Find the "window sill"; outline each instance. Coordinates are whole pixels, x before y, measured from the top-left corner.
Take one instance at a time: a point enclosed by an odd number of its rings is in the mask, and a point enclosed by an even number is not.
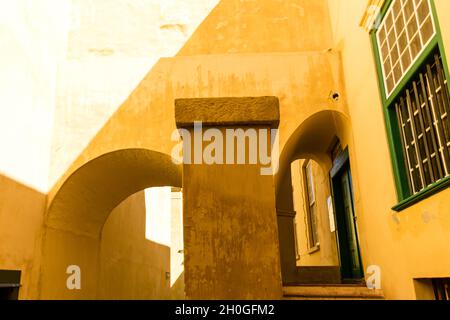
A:
[[[426,188],[420,192],[404,200],[391,209],[397,212],[400,212],[434,195],[450,186],[450,176]]]
[[[312,254],[317,252],[320,251],[320,246],[319,244],[313,247],[308,250],[308,254]]]

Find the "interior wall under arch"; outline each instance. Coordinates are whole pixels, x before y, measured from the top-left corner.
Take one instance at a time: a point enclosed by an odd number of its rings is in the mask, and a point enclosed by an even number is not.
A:
[[[320,247],[315,250],[311,250],[309,242],[310,223],[307,210],[309,205],[305,188],[303,166],[307,163],[308,159],[295,160],[291,165],[291,174],[292,178],[294,211],[296,212],[295,221],[297,249],[297,266],[339,266],[339,258],[337,250],[336,235],[331,230],[327,203],[327,199],[331,194],[328,172],[331,168],[330,164],[323,167],[312,159],[311,161],[315,202],[316,225]]]
[[[171,253],[172,247],[152,241],[146,238],[146,202],[145,191],[140,191],[125,200],[111,212],[103,228],[100,247],[99,261],[100,265],[97,298],[111,300],[117,299],[124,300],[129,299],[140,300],[163,299],[184,299],[184,285],[183,276],[172,275],[178,278],[172,280],[171,267]],[[163,212],[171,215],[170,219],[178,212]]]
[[[106,154],[89,162],[74,172],[65,182],[56,195],[49,207],[46,217],[40,260],[39,293],[39,299],[58,299],[62,300],[83,299],[97,299],[101,267],[101,232],[110,214],[116,207],[130,196],[141,190],[152,187],[167,186],[181,187],[181,168],[173,163],[170,156],[150,150],[142,149],[123,149]],[[81,277],[81,289],[71,290],[67,285],[68,274],[67,270],[70,265],[79,267]],[[119,229],[114,232],[115,237],[123,237]]]

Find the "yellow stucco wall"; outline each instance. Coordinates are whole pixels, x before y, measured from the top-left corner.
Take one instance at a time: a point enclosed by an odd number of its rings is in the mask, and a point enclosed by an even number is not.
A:
[[[328,23],[326,1],[318,0],[314,1],[306,0],[276,0],[254,1],[225,0],[220,1],[180,51],[178,55],[189,55],[231,53],[289,52],[316,51],[330,48],[331,42],[331,36]]]
[[[282,147],[302,121],[323,108],[345,113],[345,104],[335,103],[329,99],[330,92],[334,90],[342,92],[339,65],[339,55],[332,51],[327,51],[329,43],[326,33],[321,38],[321,48],[311,46],[305,37],[303,47],[307,51],[303,53],[286,53],[228,54],[179,56],[175,58],[162,59],[156,64],[122,106],[107,123],[51,191],[48,198],[52,201],[65,180],[77,169],[92,159],[115,150],[129,148],[144,148],[169,154],[175,143],[169,140],[174,129],[173,102],[175,98],[186,98],[220,96],[257,96],[272,95],[280,98],[281,106],[281,118],[290,121],[282,121],[280,125],[280,137]],[[304,1],[293,11],[291,6],[282,6],[283,10],[276,15],[281,19],[274,19],[276,23],[270,26],[270,32],[284,34],[283,30],[287,28],[284,13],[292,16],[295,11],[299,20],[305,12],[316,12],[317,8],[325,10],[324,3]],[[244,27],[247,20],[260,26],[264,24],[263,20],[254,20],[254,13],[249,1],[243,8],[242,21],[234,31],[238,35]],[[268,38],[263,49],[267,51],[286,51],[280,46],[273,47]],[[68,210],[56,207],[47,216],[52,220],[60,214]],[[251,44],[255,48],[262,43],[257,39],[243,37],[240,41]],[[229,8],[219,6],[212,11],[225,14]],[[276,7],[281,1],[269,1],[263,6]],[[236,44],[232,42],[223,42],[223,47],[232,47]],[[297,51],[298,47],[292,46],[290,50]],[[205,43],[203,38],[198,38],[200,43]],[[202,32],[203,25],[196,33]],[[195,41],[189,45],[195,46]],[[192,39],[196,39],[195,33]]]
[[[122,106],[111,118],[50,192],[48,206],[52,203],[57,193],[65,181],[65,187],[74,185],[74,181],[66,179],[91,160],[115,150],[130,148],[143,148],[169,154],[174,142],[170,142],[170,136],[174,129],[173,102],[175,98],[218,96],[252,96],[273,95],[280,98],[282,119],[290,119],[280,124],[282,147],[302,121],[323,108],[345,113],[345,104],[330,102],[329,93],[333,90],[342,91],[338,53],[328,51],[331,37],[327,31],[327,20],[308,37],[288,39],[297,32],[292,31],[287,16],[294,21],[303,21],[307,12],[322,16],[326,8],[323,1],[317,2],[276,1],[258,2],[258,7],[254,7],[255,2],[250,1],[242,6],[241,22],[231,28],[232,32],[241,37],[228,37],[216,51],[224,54],[192,56],[210,52],[204,48],[210,41],[197,35],[209,29],[208,25],[202,26],[183,50],[188,50],[191,55],[170,59],[163,59],[156,64]],[[86,270],[95,270],[98,252],[86,249],[98,247],[98,237],[94,234],[86,234],[88,223],[74,224],[64,220],[68,212],[81,212],[77,209],[57,206],[47,214],[43,251],[43,264],[40,272],[38,289],[41,298],[54,297],[59,292],[58,298],[95,298],[96,278],[94,273],[88,272],[84,292],[62,292],[54,288],[63,288],[67,277],[65,270],[67,263],[81,261]],[[230,10],[230,1],[225,1],[213,11],[212,17],[221,20]],[[284,35],[286,41],[273,41],[274,37],[252,37],[257,28],[267,28],[267,34]],[[248,51],[261,53],[225,54],[244,44],[250,45]],[[254,18],[262,9],[265,16],[275,12],[273,22],[267,26],[265,20]],[[79,149],[81,144],[78,139],[74,145],[69,139],[63,147]],[[77,130],[83,130],[81,125],[90,126],[89,122],[82,122]],[[82,190],[87,186],[82,184],[74,189]],[[247,23],[253,31],[246,33]],[[54,135],[58,138],[59,132],[55,130]],[[102,206],[106,197],[98,203]],[[106,205],[115,207],[115,202]],[[297,52],[304,49],[304,53]]]
[[[334,46],[342,52],[342,59],[349,112],[353,128],[355,147],[351,157],[355,186],[355,196],[362,257],[365,266],[380,265],[382,273],[382,285],[387,299],[416,299],[413,278],[450,277],[450,190],[446,190],[399,213],[394,212],[390,208],[397,204],[397,199],[380,97],[378,89],[376,69],[368,33],[358,25],[367,3],[357,0],[328,0],[334,39]],[[448,12],[450,12],[450,3],[445,0],[435,0],[447,53],[450,45]]]
[[[0,175],[0,184],[1,188],[0,197],[0,270],[21,270],[21,282],[22,286],[19,292],[19,298],[37,298],[38,289],[39,257],[40,254],[39,247],[42,236],[42,229],[46,204],[46,195],[36,191],[9,178]]]
[[[171,279],[165,275],[171,272],[171,248],[147,239],[145,235],[146,217],[146,208],[144,191],[131,196],[112,211],[103,228],[100,249],[100,266],[97,299],[183,299],[184,293],[182,278],[178,279],[171,286]]]
[[[65,216],[68,207],[54,207],[44,219],[46,193],[51,180],[47,209],[57,194],[74,185],[73,173],[92,160],[116,150],[131,148],[140,148],[169,154],[174,143],[169,140],[175,127],[173,103],[176,98],[223,96],[257,96],[270,95],[279,97],[281,110],[280,137],[282,156],[286,166],[300,154],[315,153],[320,159],[324,151],[316,147],[317,141],[326,143],[334,132],[340,137],[343,146],[349,146],[362,258],[365,266],[375,264],[381,267],[383,288],[387,298],[415,298],[413,278],[450,277],[450,190],[446,190],[400,213],[395,213],[390,209],[397,201],[373,58],[368,34],[358,25],[367,3],[361,0],[287,1],[276,0],[252,1],[223,0],[216,7],[184,46],[177,57],[162,59],[149,70],[143,71],[141,61],[135,61],[136,70],[129,74],[130,81],[135,81],[136,89],[123,79],[110,82],[110,86],[97,97],[77,81],[66,82],[70,76],[81,79],[83,70],[90,70],[97,75],[116,64],[118,74],[129,65],[121,59],[111,60],[104,56],[111,52],[106,40],[105,47],[89,49],[92,42],[88,39],[84,43],[86,51],[77,51],[73,43],[71,58],[78,62],[65,64],[59,73],[56,125],[53,131],[53,149],[50,153],[51,131],[46,127],[35,134],[32,120],[12,122],[27,128],[24,140],[32,153],[17,152],[10,148],[12,139],[1,141],[9,152],[0,169],[12,172],[13,179],[44,189],[42,194],[5,177],[0,180],[2,188],[0,210],[0,268],[24,270],[21,298],[36,298],[39,291],[53,292],[55,282],[64,284],[67,276],[61,266],[70,261],[79,259],[86,263],[88,269],[96,271],[97,252],[83,249],[98,246],[99,239],[82,233],[83,223],[67,226],[67,221],[54,228],[45,229],[46,248],[44,258],[52,260],[47,271],[40,270],[40,243],[43,224]],[[336,128],[320,127],[331,122],[312,122],[324,135],[322,140],[311,139],[312,128],[302,126],[309,118],[323,110],[333,110]],[[140,216],[139,199],[135,198],[109,216],[107,234],[114,234],[127,210],[133,215]],[[450,45],[450,3],[446,0],[435,0],[439,15],[444,42]],[[77,99],[86,94],[92,99],[76,105],[85,107],[77,110],[66,106],[68,95]],[[103,195],[99,205],[105,218],[116,204]],[[102,98],[126,83],[128,87],[112,103]],[[95,289],[85,294],[61,294],[60,298],[95,298]],[[15,168],[14,159],[35,159],[31,172],[24,162]],[[289,143],[294,136],[305,142],[296,150],[289,150]],[[87,114],[95,113],[88,103],[105,107],[103,111],[86,121]],[[335,103],[329,97],[331,91],[341,92],[341,100]],[[87,279],[87,288],[97,288],[95,274]],[[129,196],[138,190],[124,187],[120,197]],[[23,55],[23,49],[8,50],[8,59],[13,59],[17,52]],[[141,274],[134,274],[128,281],[150,280]],[[73,190],[83,190],[90,180],[82,180]],[[84,37],[75,32],[72,36],[74,43],[81,43]],[[104,74],[93,83],[103,90]],[[12,124],[2,137],[11,137],[15,130]],[[39,94],[39,89],[26,87],[24,93]],[[129,292],[132,297],[142,297],[155,292],[137,293]],[[34,81],[42,82],[55,76],[41,75]],[[131,265],[125,262],[115,265],[120,271]],[[36,75],[49,64],[39,62]],[[95,198],[95,189],[81,195]],[[23,114],[35,109],[27,102]],[[52,100],[41,94],[43,105]],[[130,232],[143,226],[130,224]],[[104,61],[95,72],[90,67]],[[93,126],[97,128],[87,134],[85,130]],[[138,185],[142,188],[149,186],[147,181]],[[52,107],[41,111],[53,113]],[[165,251],[154,247],[156,254]],[[120,100],[127,99],[119,108]],[[49,154],[54,156],[50,165]],[[102,279],[107,284],[109,276]]]

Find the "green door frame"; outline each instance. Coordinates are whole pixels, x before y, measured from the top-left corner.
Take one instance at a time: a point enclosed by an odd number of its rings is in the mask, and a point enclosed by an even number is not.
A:
[[[347,147],[336,159],[330,172],[330,180],[334,206],[335,210],[336,230],[337,230],[336,234],[341,270],[342,281],[351,280],[362,280],[364,275],[360,250],[358,233],[356,225],[356,221],[354,230],[356,238],[356,248],[360,266],[356,273],[352,270],[351,253],[349,246],[345,209],[343,202],[343,195],[341,181],[342,174],[348,171],[350,176],[350,190],[351,202],[353,213],[355,213],[353,188],[348,148]],[[339,199],[342,201],[337,201]]]

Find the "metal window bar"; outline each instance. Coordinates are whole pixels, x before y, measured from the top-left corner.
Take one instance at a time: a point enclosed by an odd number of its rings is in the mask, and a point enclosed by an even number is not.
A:
[[[433,124],[433,118],[431,108],[428,100],[426,86],[425,82],[425,78],[423,74],[419,74],[420,82],[420,90],[419,94],[422,98],[422,105],[421,103],[422,111],[422,115],[426,120],[427,130],[426,128],[427,135],[427,139],[432,142],[430,146],[431,148],[431,160],[434,166],[435,170],[433,170],[435,175],[435,179],[433,180],[438,180],[444,177],[445,175],[443,171],[441,162],[439,156],[438,152],[439,148],[437,138],[436,140],[437,134],[435,128]],[[436,175],[437,171],[437,177]]]
[[[435,299],[441,301],[450,301],[450,279],[432,279],[432,284],[434,292],[435,298]]]
[[[450,174],[450,157],[447,138],[445,132],[445,127],[444,123],[448,121],[448,118],[445,118],[446,114],[442,113],[443,110],[448,109],[449,102],[447,96],[446,99],[439,99],[439,96],[444,94],[442,93],[448,89],[443,86],[436,86],[436,79],[439,73],[443,72],[441,65],[439,56],[435,56],[435,62],[432,67],[429,63],[427,66],[427,71],[426,75],[429,92],[429,97],[433,111],[434,115],[434,123],[437,128],[439,144],[439,151],[441,155],[445,170],[445,174],[446,176]]]
[[[401,136],[401,140],[405,161],[405,165],[408,170],[409,184],[410,189],[413,194],[420,192],[428,186],[450,175],[450,99],[447,87],[447,82],[438,51],[432,57],[413,78],[400,95],[394,105]]]
[[[436,67],[438,71],[436,75],[436,79],[440,89],[437,95],[440,97],[440,101],[442,108],[442,112],[441,119],[444,129],[444,133],[446,145],[445,144],[446,150],[447,158],[450,162],[450,104],[450,100],[449,93],[447,89],[447,85],[448,83],[446,78],[445,80],[445,73],[443,69],[440,57],[437,55],[435,55],[435,61]]]
[[[416,110],[419,120],[419,126],[421,134],[419,137],[423,145],[423,148],[425,152],[426,158],[424,161],[426,161],[426,165],[424,168],[427,174],[426,173],[427,178],[426,183],[430,183],[435,180],[435,177],[433,171],[431,159],[432,159],[429,143],[427,137],[427,130],[429,127],[425,128],[425,124],[423,115],[423,111],[422,104],[419,97],[418,88],[416,81],[413,81],[413,87],[414,99]]]

